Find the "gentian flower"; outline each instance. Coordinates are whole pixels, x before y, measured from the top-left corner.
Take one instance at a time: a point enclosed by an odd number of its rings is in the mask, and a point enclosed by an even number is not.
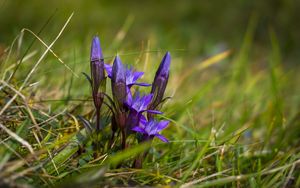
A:
[[[129,89],[130,88],[134,85],[143,86],[151,86],[151,84],[145,83],[137,83],[137,80],[143,76],[144,72],[142,72],[134,71],[132,67],[126,69],[126,85]]]
[[[141,125],[133,127],[132,130],[136,132],[141,133],[144,137],[145,140],[154,139],[152,138],[156,137],[163,141],[164,142],[169,142],[167,141],[169,140],[162,135],[158,133],[168,126],[169,123],[170,122],[165,120],[161,121],[157,121],[153,119],[149,120],[151,121],[146,122],[146,124],[145,125]]]
[[[149,86],[152,84],[142,83],[137,83],[137,80],[143,76],[144,72],[142,72],[134,71],[132,67],[130,68],[123,66],[125,70],[126,84],[126,91],[127,99],[130,100],[132,99],[132,95],[130,89],[133,85],[144,86]],[[108,77],[112,79],[113,72],[113,68],[110,65],[106,64],[104,65],[105,69],[108,75]],[[119,62],[121,62],[120,59]]]
[[[126,69],[126,84],[127,88],[131,89],[130,88],[134,85],[145,86],[149,86],[152,84],[144,83],[137,83],[137,80],[143,76],[144,72],[142,72],[134,71],[132,67],[128,68],[129,67],[124,68]],[[106,64],[105,65],[105,69],[107,73],[109,78],[112,78],[112,67],[110,65]]]
[[[138,91],[134,94],[136,95],[132,98],[128,98],[125,104],[131,111],[136,111],[134,112],[141,113],[147,111],[151,113],[159,114],[163,113],[162,112],[154,110],[147,110],[148,106],[150,103],[153,97],[153,94],[143,95],[145,96],[140,96],[139,92]]]
[[[99,38],[95,36],[92,41],[90,59],[90,63],[91,75],[84,74],[91,84],[93,101],[96,112],[96,126],[94,127],[90,121],[82,117],[78,117],[83,123],[87,133],[92,138],[92,145],[95,150],[94,157],[98,159],[100,152],[105,151],[105,148],[110,148],[114,146],[117,140],[120,140],[122,149],[126,148],[128,143],[133,143],[125,141],[127,140],[127,134],[131,134],[133,131],[139,133],[135,135],[138,143],[149,140],[151,140],[156,137],[164,142],[168,142],[168,139],[159,133],[168,126],[169,122],[165,120],[159,121],[154,118],[154,114],[162,114],[159,109],[166,98],[164,98],[165,90],[168,82],[169,76],[171,58],[169,52],[166,53],[162,60],[156,73],[152,84],[137,82],[145,73],[137,71],[132,67],[123,65],[119,56],[116,56],[112,66],[104,63],[104,60]],[[102,127],[107,121],[100,122],[100,112],[102,104],[106,105],[112,114],[111,119],[111,137],[108,147],[104,147],[101,140],[106,140],[108,137],[100,135]],[[133,85],[140,86],[152,86],[150,94],[140,94],[138,88],[134,93],[131,89]],[[111,81],[112,96],[110,96],[105,93],[106,85],[106,72]],[[147,154],[147,152],[137,158],[134,163],[135,167],[141,166],[142,160]],[[115,139],[116,132],[119,138],[119,133],[121,133],[120,138]],[[103,134],[107,134],[107,132],[103,132]]]
[[[99,122],[100,116],[100,109],[102,105],[104,99],[104,95],[105,89],[106,79],[104,71],[104,63],[102,51],[100,44],[100,41],[98,37],[94,37],[92,41],[91,49],[90,62],[91,76],[92,94],[94,103],[96,110],[97,121],[96,125],[96,129],[99,131],[101,126],[100,125],[100,120]]]
[[[163,58],[159,67],[156,73],[154,80],[152,84],[151,92],[154,96],[150,105],[149,108],[151,110],[157,109],[159,105],[162,101],[164,96],[164,94],[168,81],[169,77],[169,73],[170,67],[171,57],[169,52],[167,52]]]
[[[162,112],[154,110],[147,110],[148,106],[152,100],[153,94],[143,95],[145,96],[140,96],[139,92],[138,91],[134,94],[136,95],[132,98],[130,97],[129,96],[125,104],[128,108],[130,112],[129,113],[127,122],[127,126],[128,130],[131,130],[132,127],[139,125],[139,123],[141,123],[145,124],[146,118],[141,114],[146,111],[149,113],[156,114],[162,114]]]

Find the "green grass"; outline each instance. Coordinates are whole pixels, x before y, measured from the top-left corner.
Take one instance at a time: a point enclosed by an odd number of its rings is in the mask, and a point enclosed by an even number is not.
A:
[[[218,53],[201,61],[188,55],[188,50],[170,49],[172,57],[170,81],[166,93],[173,98],[164,107],[164,116],[173,123],[162,133],[171,140],[169,144],[163,143],[156,139],[151,143],[133,146],[124,151],[103,152],[98,159],[93,159],[90,142],[84,138],[85,132],[82,125],[75,117],[80,114],[90,119],[93,115],[93,106],[91,102],[89,85],[80,72],[89,72],[88,52],[90,46],[88,42],[75,44],[72,49],[64,51],[55,51],[55,44],[59,41],[63,44],[65,34],[72,31],[64,31],[63,25],[54,38],[48,41],[39,40],[27,30],[22,30],[17,38],[1,57],[0,110],[0,134],[0,185],[41,187],[46,186],[74,187],[78,186],[101,187],[105,185],[114,186],[146,186],[217,187],[300,187],[299,169],[300,159],[299,146],[300,127],[299,66],[288,67],[282,60],[280,47],[275,33],[270,28],[269,41],[269,50],[257,57],[253,52],[253,39],[256,27],[257,18],[254,16],[249,25],[240,48]],[[106,61],[110,63],[117,50],[123,61],[134,65],[140,70],[147,71],[143,81],[150,82],[165,50],[156,50],[157,46],[151,46],[153,38],[142,49],[138,46],[136,51],[129,51],[121,47],[124,37],[116,37],[110,47],[103,46]],[[130,168],[134,157],[149,149],[149,154],[144,161],[142,170]],[[126,36],[132,21],[130,16],[118,32]],[[48,46],[53,46],[52,50],[45,48],[42,41]],[[33,40],[36,40],[33,46],[28,48]],[[93,37],[89,35],[87,42]]]

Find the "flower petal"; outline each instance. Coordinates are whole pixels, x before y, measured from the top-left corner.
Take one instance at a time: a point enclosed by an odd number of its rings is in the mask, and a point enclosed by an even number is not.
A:
[[[164,142],[167,143],[170,141],[162,135],[160,134],[155,134],[154,136],[158,138]]]
[[[132,74],[133,78],[132,81],[134,82],[139,79],[139,78],[143,76],[144,72],[136,72],[132,71],[133,76]]]
[[[104,64],[104,67],[107,73],[109,78],[113,77],[112,76],[112,66],[108,65],[109,64]]]
[[[151,94],[143,96],[140,96],[139,92],[136,92],[133,99],[132,98],[131,108],[134,109],[140,113],[144,112],[146,110],[152,99],[152,96],[154,95]]]
[[[168,82],[170,66],[171,61],[171,57],[169,52],[167,52],[162,61],[157,71],[156,70],[156,74],[152,84],[151,93],[153,93],[155,95],[151,103],[149,108],[152,109],[156,109],[163,99],[164,97],[164,93]]]
[[[171,57],[169,52],[167,52],[163,58],[159,67],[156,73],[156,76],[167,77],[169,76],[170,65],[171,61]]]
[[[157,124],[158,132],[159,132],[167,127],[170,121],[164,120],[162,121],[161,121]]]
[[[100,45],[100,41],[98,37],[96,36],[95,36],[92,41],[91,52],[90,60],[93,61],[103,61],[103,57],[102,50]]]
[[[153,95],[154,94],[148,94],[150,95],[145,95],[143,98],[144,105],[147,106],[149,106],[147,105],[151,102]]]
[[[131,130],[137,132],[145,134],[146,133],[145,130],[138,126],[133,127]]]
[[[126,102],[128,105],[128,107],[132,106],[133,99],[132,96],[131,92],[129,87],[126,86],[127,97],[127,101]]]
[[[156,110],[144,110],[147,111],[148,113],[157,114],[163,114],[163,112]]]

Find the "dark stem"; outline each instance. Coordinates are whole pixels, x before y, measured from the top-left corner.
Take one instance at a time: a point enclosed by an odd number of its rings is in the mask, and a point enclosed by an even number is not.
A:
[[[133,166],[133,167],[139,169],[143,168],[142,167],[142,161],[143,155],[141,154],[140,153],[134,161]]]
[[[142,163],[144,158],[145,159],[149,152],[150,151],[146,151],[143,153],[138,155],[134,161],[133,166],[134,168],[141,169],[142,167]]]
[[[100,109],[96,108],[96,129],[97,135],[99,133],[101,128],[100,121]]]
[[[133,166],[134,168],[141,169],[142,167],[143,158],[144,160],[148,154],[149,151],[145,151],[144,153],[138,155],[134,161]],[[152,138],[148,136],[144,135],[142,140],[139,140],[138,143],[144,143],[142,142],[152,141],[153,138]]]
[[[124,128],[122,130],[122,148],[123,150],[126,149],[126,132]]]

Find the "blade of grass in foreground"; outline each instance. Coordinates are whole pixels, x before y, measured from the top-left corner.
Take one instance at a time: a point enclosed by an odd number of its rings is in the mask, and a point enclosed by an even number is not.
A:
[[[201,150],[196,157],[189,169],[186,171],[182,179],[182,182],[185,182],[187,179],[191,174],[191,173],[196,167],[200,162],[201,164],[201,159],[205,154],[208,150],[209,145],[210,145],[212,140],[214,139],[216,131],[215,133],[215,131],[213,127],[210,135],[208,141],[202,148]]]
[[[197,185],[197,187],[206,187],[223,186],[233,182],[240,181],[256,177],[256,176],[261,175],[273,174],[290,168],[300,163],[300,159],[289,164],[284,165],[270,170],[264,170],[261,172],[260,172],[249,174],[234,176],[230,176],[209,181],[201,183],[202,184]],[[183,188],[186,185],[182,185]],[[194,183],[198,183],[200,182],[196,182]],[[279,177],[278,178],[282,178],[280,177]],[[278,180],[280,179],[276,179]]]
[[[10,158],[12,154],[12,151],[7,149],[4,145],[1,144],[0,147],[0,170],[2,169],[5,164]],[[28,121],[24,121],[18,128],[16,132],[16,133],[20,138],[25,139],[28,134],[27,134],[29,131],[29,129],[25,127],[30,123]],[[15,142],[11,140],[10,140],[6,143],[10,148],[11,149],[16,150],[17,148],[20,144]]]
[[[55,170],[53,163],[57,166],[58,169],[69,159],[78,151],[82,144],[84,144],[87,140],[86,133],[85,129],[82,129],[82,130],[71,138],[68,142],[67,146],[61,151],[53,157],[53,161],[54,162],[50,161],[45,164],[45,168],[49,174],[52,174]],[[55,144],[55,142],[53,146],[50,147],[54,147]]]
[[[93,185],[95,185],[95,183],[100,183],[105,174],[109,167],[113,167],[116,166],[122,162],[129,159],[134,158],[134,157],[150,148],[151,144],[150,142],[146,142],[127,149],[123,151],[117,152],[116,154],[109,156],[107,160],[103,163],[97,164],[88,164],[78,169],[81,173],[78,175],[73,176],[73,177],[63,181],[63,183],[58,185],[58,187],[77,187],[82,186],[87,187]]]

